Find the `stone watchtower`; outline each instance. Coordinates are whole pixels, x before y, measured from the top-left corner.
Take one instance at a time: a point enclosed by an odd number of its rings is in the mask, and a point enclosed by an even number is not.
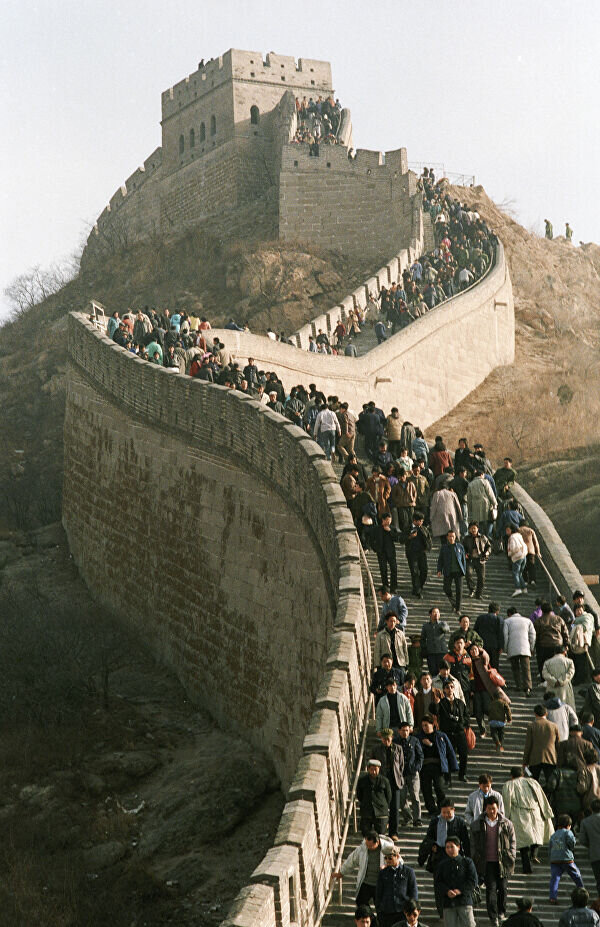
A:
[[[328,62],[234,49],[199,66],[197,70],[161,94],[162,146],[156,149],[113,195],[92,230],[81,261],[127,247],[136,240],[155,235],[177,236],[202,223],[212,235],[247,240],[271,240],[278,237],[338,249],[358,258],[386,258],[415,239],[414,176],[408,173],[405,148],[384,154],[359,150],[354,158],[348,158],[353,139],[350,110],[342,110],[336,145],[323,145],[320,157],[310,157],[308,144],[297,143],[295,98],[324,99],[333,94],[331,67]]]
[[[333,92],[331,66],[326,62],[289,57],[269,53],[264,60],[262,53],[231,49],[223,55],[199,66],[198,70],[162,94],[162,157],[165,173],[170,174],[199,157],[233,140],[263,145],[270,135],[270,115],[288,90],[301,97],[327,96]]]

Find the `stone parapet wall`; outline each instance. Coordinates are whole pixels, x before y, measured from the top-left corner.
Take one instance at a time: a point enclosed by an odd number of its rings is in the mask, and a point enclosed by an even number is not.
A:
[[[291,339],[300,348],[308,348],[310,336],[316,337],[320,330],[329,335],[333,332],[339,321],[345,322],[351,310],[366,308],[370,295],[377,297],[383,286],[389,287],[393,283],[400,281],[404,270],[422,253],[424,244],[423,231],[422,197],[416,194],[412,199],[411,230],[409,243],[394,257],[345,298],[340,303],[321,315],[313,319],[292,335]]]
[[[510,364],[514,361],[514,310],[511,281],[502,246],[498,245],[494,266],[482,280],[463,293],[445,302],[359,358],[313,354],[262,336],[223,330],[214,331],[243,365],[253,356],[260,369],[276,371],[288,389],[298,383],[308,384],[313,382],[327,395],[336,395],[349,402],[351,408],[359,412],[363,404],[373,399],[387,411],[393,406],[398,406],[402,418],[425,428],[445,415],[474,389],[498,366]]]
[[[587,585],[572,559],[570,553],[558,533],[553,523],[546,513],[518,483],[513,488],[513,496],[521,505],[526,515],[528,524],[535,529],[538,539],[543,562],[554,582],[562,594],[571,602],[571,594],[576,590],[581,590],[584,594],[585,600],[600,614],[600,605]]]
[[[95,597],[116,609],[178,674],[189,693],[225,726],[243,735],[269,757],[289,794],[274,844],[234,904],[226,924],[245,927],[317,925],[324,906],[350,805],[349,800],[366,718],[370,667],[370,622],[376,614],[372,585],[364,589],[357,537],[335,475],[319,448],[304,432],[245,396],[143,363],[107,338],[75,313],[69,319],[69,370],[65,424],[65,471],[63,519],[73,557]],[[231,698],[230,682],[241,697]]]
[[[416,177],[408,172],[405,149],[384,153],[359,149],[354,160],[349,160],[348,151],[343,145],[322,144],[318,158],[310,156],[308,145],[290,145],[283,148],[279,189],[279,233],[283,240],[307,240],[324,248],[342,250],[350,256],[378,259],[389,251],[393,241],[402,247],[410,241],[412,226],[412,197],[416,190]]]

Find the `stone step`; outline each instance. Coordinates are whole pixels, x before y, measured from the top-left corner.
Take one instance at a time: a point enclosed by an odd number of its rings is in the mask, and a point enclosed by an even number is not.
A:
[[[514,690],[509,663],[503,654],[500,663],[500,671],[507,681],[507,688],[512,702],[513,722],[507,729],[504,742],[505,752],[498,755],[490,737],[478,738],[475,749],[470,755],[467,772],[468,783],[460,783],[455,776],[448,793],[455,801],[458,814],[464,811],[468,795],[477,788],[477,776],[484,771],[492,773],[495,788],[501,791],[503,783],[510,778],[510,767],[521,765],[526,724],[533,718],[533,707],[544,690],[537,688],[529,699]],[[453,614],[443,593],[441,580],[436,577],[436,565],[439,548],[435,548],[428,557],[429,577],[421,600],[412,596],[410,576],[402,545],[397,545],[399,593],[405,599],[409,611],[407,629],[408,634],[418,634],[424,621],[428,620],[428,609],[436,604],[454,631],[458,626],[458,618]],[[570,905],[571,881],[565,878],[561,881],[558,908],[548,905],[549,867],[546,848],[540,848],[541,866],[535,866],[532,875],[523,875],[519,855],[515,872],[509,882],[508,910],[515,911],[515,899],[526,894],[535,897],[535,913],[548,927],[557,923],[560,912]],[[492,600],[499,602],[502,615],[509,604],[515,604],[521,613],[527,615],[533,610],[535,597],[549,594],[542,585],[519,597],[512,599],[513,583],[504,554],[494,554],[488,564],[484,595],[481,601],[467,597],[463,601],[461,610],[475,620],[477,615],[487,610],[487,603]],[[415,868],[423,914],[423,922],[430,926],[439,923],[434,901],[432,876],[417,865],[418,847],[425,834],[429,818],[424,808],[423,825],[420,829],[402,826],[399,833],[399,845],[405,863]],[[330,927],[342,927],[351,924],[354,906],[355,880],[353,876],[343,880],[342,904],[339,904],[337,886],[322,923]],[[594,896],[595,882],[586,851],[577,849],[576,857],[584,883]],[[376,589],[381,585],[376,555],[368,551],[367,558]],[[354,832],[351,825],[345,847],[344,858],[360,843],[361,835]],[[489,924],[484,902],[474,911],[477,925]],[[366,749],[375,743],[374,723],[370,722]],[[539,684],[537,669],[532,661],[534,687]]]

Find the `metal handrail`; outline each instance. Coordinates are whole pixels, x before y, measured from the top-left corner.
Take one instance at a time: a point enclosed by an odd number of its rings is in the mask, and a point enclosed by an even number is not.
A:
[[[366,741],[370,720],[370,710],[373,696],[370,692],[365,715],[365,720],[362,733],[357,763],[350,793],[347,802],[347,809],[346,818],[338,852],[336,856],[333,872],[340,871],[351,818],[354,818],[355,797],[358,780],[362,770]],[[320,925],[327,911],[333,895],[334,887],[333,873],[332,872],[331,881],[318,921]],[[342,903],[343,879],[339,879],[338,891],[340,904]]]
[[[555,593],[559,595],[561,594],[559,588],[553,579],[549,571],[541,557],[537,556],[537,561],[541,566],[547,577],[549,581],[550,586],[554,589]]]
[[[354,830],[357,831],[356,808],[356,788],[362,769],[367,735],[370,721],[374,715],[374,696],[369,692],[366,707],[365,718],[355,772],[352,785],[348,799],[348,804],[345,823],[338,852],[336,856],[334,872],[340,871],[351,818],[353,822]],[[372,625],[377,626],[378,616],[377,599],[373,580],[364,549],[359,540],[359,554],[361,561],[361,572],[366,574],[368,578],[369,591],[374,607],[374,621]],[[319,924],[327,910],[333,894],[334,888],[333,876],[319,920]],[[338,881],[338,901],[341,906],[343,894],[343,881],[341,877]]]

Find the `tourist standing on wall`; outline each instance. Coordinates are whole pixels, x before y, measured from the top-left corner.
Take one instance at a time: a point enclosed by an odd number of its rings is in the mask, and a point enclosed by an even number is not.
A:
[[[510,769],[511,779],[504,783],[502,791],[506,817],[511,820],[515,828],[516,844],[521,856],[523,873],[528,874],[532,873],[531,862],[539,864],[537,853],[538,847],[547,844],[554,831],[553,820],[553,811],[542,787],[536,779],[524,776],[520,767],[516,766]]]
[[[436,676],[444,656],[447,651],[450,629],[448,622],[441,620],[440,611],[438,607],[432,607],[429,611],[429,621],[423,624],[421,630],[421,655],[426,658],[429,671],[432,677]]]
[[[379,834],[387,829],[391,796],[391,791],[388,779],[380,775],[381,769],[381,762],[373,757],[367,761],[366,771],[361,774],[358,780],[356,791],[356,797],[360,803],[361,829],[363,836],[374,830]]]
[[[527,618],[519,614],[515,607],[509,607],[503,628],[504,640],[504,648],[511,663],[516,689],[524,691],[527,697],[531,694],[532,689],[531,668],[530,664],[531,656],[535,643],[536,637],[533,623]]]
[[[473,895],[478,884],[477,873],[473,861],[467,856],[460,856],[460,840],[456,837],[447,837],[445,849],[446,857],[441,863],[437,870],[437,879],[436,890],[442,899],[444,922],[444,927],[476,927],[473,911]]]
[[[466,559],[464,546],[456,540],[457,536],[455,530],[449,530],[446,535],[446,543],[442,545],[438,558],[437,569],[438,578],[443,576],[443,584],[444,592],[448,598],[455,613],[460,614],[462,590],[462,581],[466,571]],[[452,599],[452,589],[454,585],[455,600]]]
[[[385,865],[379,874],[376,889],[376,905],[379,927],[395,927],[403,918],[404,905],[410,900],[418,898],[418,889],[414,870],[404,864],[398,848],[394,848],[385,851]]]
[[[487,911],[492,927],[498,927],[506,913],[508,880],[514,871],[517,850],[514,826],[499,810],[499,801],[497,796],[491,795],[485,799],[483,813],[472,825],[473,860],[480,880],[485,883]]]
[[[400,790],[399,803],[399,811],[405,824],[411,824],[416,828],[421,827],[421,805],[419,796],[420,788],[420,774],[423,764],[423,750],[418,738],[411,733],[412,727],[407,720],[400,723],[395,741],[403,752],[403,785]]]
[[[357,906],[366,905],[375,900],[376,888],[379,872],[385,865],[384,854],[393,849],[393,841],[382,835],[378,834],[376,830],[371,830],[365,834],[363,841],[352,851],[342,865],[341,870],[333,873],[333,878],[340,879],[356,869],[356,891],[355,902]]]
[[[481,637],[483,641],[483,646],[490,658],[490,664],[493,668],[498,669],[499,657],[503,650],[504,644],[504,622],[500,615],[500,606],[495,602],[490,602],[488,608],[488,612],[478,616],[475,623],[475,630]]]

